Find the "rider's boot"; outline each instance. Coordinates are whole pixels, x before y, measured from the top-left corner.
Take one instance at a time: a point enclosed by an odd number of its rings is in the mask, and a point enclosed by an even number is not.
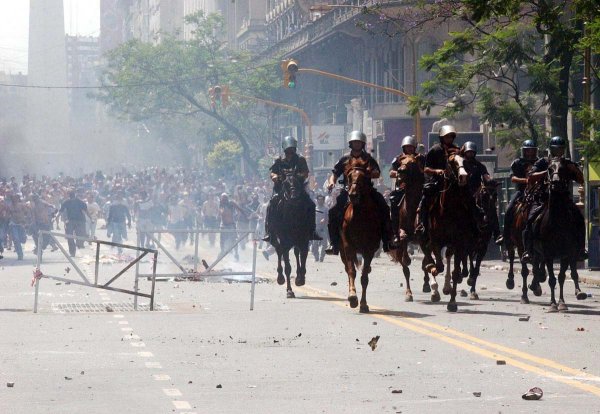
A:
[[[531,231],[529,223],[526,228],[523,232],[523,236],[524,252],[521,259],[523,263],[527,264],[531,263],[532,259],[532,255],[533,241],[531,235]]]
[[[324,239],[315,231],[317,230],[313,230],[312,235],[310,239],[320,241]]]
[[[392,229],[394,233],[394,239],[398,244],[400,240],[400,238],[399,233],[403,233],[402,232],[399,228],[399,209],[400,211],[399,206],[396,202],[392,202],[394,203],[391,203],[390,211],[391,215],[391,223]],[[404,234],[406,234],[405,231]]]
[[[339,231],[340,227],[339,220],[336,213],[332,208],[329,213],[329,221],[328,225],[329,237],[330,241],[328,246],[325,250],[325,255],[339,255],[339,237],[340,239]]]

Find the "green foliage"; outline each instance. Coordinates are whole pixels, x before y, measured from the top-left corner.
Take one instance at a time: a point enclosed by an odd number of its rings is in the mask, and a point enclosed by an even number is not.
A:
[[[196,128],[199,132],[199,138],[204,140],[219,135],[237,140],[241,147],[243,156],[250,170],[257,171],[257,160],[264,145],[252,130],[265,128],[264,114],[252,107],[237,104],[236,98],[230,98],[231,105],[225,109],[221,106],[211,107],[208,89],[215,85],[228,85],[233,92],[262,97],[269,96],[277,85],[275,65],[253,68],[252,56],[244,52],[234,52],[227,49],[224,40],[224,22],[222,17],[216,14],[207,15],[200,12],[186,17],[186,21],[192,25],[192,39],[185,41],[163,33],[158,44],[144,43],[137,40],[130,41],[107,53],[106,66],[100,78],[104,87],[96,97],[107,104],[113,114],[125,119],[135,121],[147,119],[176,119],[181,123],[203,124],[205,128]],[[227,134],[218,134],[218,130],[225,130]]]
[[[238,142],[231,140],[223,140],[216,143],[212,149],[208,154],[206,159],[209,166],[216,172],[225,174],[239,171],[240,161],[240,156],[242,152],[242,148]]]

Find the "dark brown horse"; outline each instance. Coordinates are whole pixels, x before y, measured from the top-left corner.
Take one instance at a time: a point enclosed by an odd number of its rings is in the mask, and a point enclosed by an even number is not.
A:
[[[469,205],[471,195],[466,186],[468,176],[464,168],[464,158],[457,154],[450,155],[443,181],[443,188],[432,205],[429,214],[429,238],[420,242],[424,254],[423,269],[433,276],[432,290],[433,288],[432,301],[435,294],[438,298],[436,275],[444,271],[442,248],[446,248],[446,258],[449,264],[452,257],[454,258],[454,266],[451,273],[452,283],[450,285],[450,274],[445,277],[444,294],[452,294],[447,307],[448,311],[457,312],[456,295],[456,287],[462,280],[461,266],[465,261],[476,236],[476,227],[475,218]]]
[[[555,158],[550,161],[547,178],[548,184],[548,194],[547,201],[533,227],[534,241],[533,263],[542,266],[546,266],[551,294],[550,312],[568,311],[568,307],[565,302],[563,292],[567,269],[575,264],[579,253],[578,249],[576,231],[576,219],[571,208],[571,201],[569,197],[570,189],[570,180],[575,180],[579,171],[573,172],[563,159]],[[558,275],[559,291],[559,299],[557,304],[555,294],[556,278],[554,274],[553,263],[555,259],[559,260],[560,266]],[[576,272],[571,276],[575,284],[576,292],[580,291]]]
[[[367,288],[369,280],[368,276],[371,270],[371,263],[375,253],[379,248],[381,240],[381,224],[377,211],[377,207],[372,195],[373,189],[371,183],[371,173],[367,162],[354,158],[348,164],[344,173],[348,187],[349,203],[345,209],[341,234],[341,242],[340,256],[348,275],[349,291],[348,300],[351,308],[356,308],[358,304],[355,282],[359,253],[363,258],[361,279],[362,293],[360,303],[360,313],[369,313],[366,297]]]
[[[476,205],[484,212],[485,216],[484,222],[482,227],[478,233],[475,242],[472,247],[473,248],[469,253],[469,270],[467,283],[470,287],[470,299],[475,300],[479,299],[476,289],[477,278],[480,274],[480,266],[487,252],[489,243],[491,239],[494,226],[498,224],[491,220],[496,220],[497,188],[500,184],[492,179],[489,183],[482,182],[480,186],[474,194]],[[463,269],[464,274],[467,269]]]
[[[405,278],[406,285],[405,300],[409,302],[413,302],[413,296],[410,284],[410,269],[411,259],[408,251],[409,243],[414,241],[414,233],[417,209],[422,193],[424,181],[424,173],[416,155],[405,155],[401,161],[398,170],[398,178],[404,185],[404,195],[401,201],[399,209],[399,234],[401,234],[401,240],[399,248],[390,252],[393,261],[401,264]],[[425,286],[429,287],[428,282]]]

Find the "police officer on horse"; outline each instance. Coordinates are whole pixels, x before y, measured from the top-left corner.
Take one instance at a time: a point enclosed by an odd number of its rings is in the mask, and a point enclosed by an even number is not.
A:
[[[282,142],[282,148],[285,154],[276,160],[270,168],[270,177],[274,184],[272,197],[267,208],[265,220],[265,237],[262,239],[267,242],[271,242],[272,223],[280,203],[283,197],[283,182],[286,172],[291,171],[299,178],[306,180],[309,174],[308,166],[305,158],[297,154],[297,140],[291,136],[286,136]],[[312,240],[323,240],[315,231],[315,204],[311,199],[307,192],[303,191],[302,196],[306,207],[306,211],[310,218]]]
[[[402,162],[406,157],[415,156],[419,166],[423,171],[425,164],[425,156],[416,153],[417,145],[417,139],[413,136],[405,136],[402,141],[401,147],[402,149],[402,153],[393,159],[390,171],[390,178],[396,178],[395,188],[390,194],[390,205],[392,227],[396,237],[400,240],[408,236],[403,231],[402,234],[398,234],[400,222],[399,214],[400,205],[405,193],[406,187],[410,185],[410,183],[403,180],[398,172]]]
[[[531,169],[528,179],[528,184],[532,184],[542,179],[547,175],[551,160],[557,158],[572,172],[577,182],[581,185],[584,181],[583,175],[579,169],[577,164],[565,158],[566,141],[561,137],[555,136],[550,141],[549,149],[550,155],[537,160]],[[523,262],[528,263],[532,261],[533,245],[533,224],[543,209],[544,201],[538,199],[531,208],[526,227],[523,233],[523,240],[525,251],[522,258]],[[575,228],[577,244],[577,250],[579,254],[578,260],[587,260],[588,253],[585,247],[585,222],[582,214],[573,201],[570,198],[568,206],[575,224]]]
[[[418,208],[418,223],[415,232],[422,239],[427,238],[428,215],[431,205],[436,195],[443,189],[444,181],[443,177],[447,168],[449,156],[459,152],[460,148],[454,144],[456,133],[455,127],[451,125],[445,125],[440,128],[439,133],[439,138],[440,142],[432,146],[425,157],[425,172],[426,180],[423,190],[423,195]]]
[[[326,254],[331,255],[335,255],[339,254],[341,239],[340,233],[343,222],[345,209],[348,201],[348,192],[346,188],[346,179],[344,172],[347,164],[354,158],[359,158],[368,163],[370,171],[370,178],[375,179],[380,178],[380,168],[376,160],[369,154],[365,151],[366,141],[366,135],[360,131],[352,131],[349,136],[348,140],[348,144],[351,151],[347,154],[341,157],[332,170],[332,174],[328,181],[327,186],[330,191],[334,186],[338,177],[342,178],[342,183],[344,187],[336,199],[336,203],[329,211],[329,220],[328,227],[330,239],[330,245],[326,250]],[[378,192],[371,184],[371,194],[377,206],[377,210],[382,224],[382,235],[383,249],[385,252],[398,247],[398,240],[394,239],[390,217],[390,210],[382,194]]]
[[[516,185],[516,190],[510,200],[505,213],[504,222],[503,234],[496,239],[496,244],[501,245],[509,240],[514,217],[516,203],[523,198],[528,181],[527,176],[533,166],[538,159],[538,148],[533,140],[529,139],[523,142],[521,149],[521,157],[514,160],[511,165],[511,182]]]

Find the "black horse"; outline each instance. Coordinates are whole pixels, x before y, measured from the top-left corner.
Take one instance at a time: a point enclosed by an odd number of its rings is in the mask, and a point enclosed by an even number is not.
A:
[[[477,278],[480,274],[480,266],[487,252],[489,243],[492,236],[494,226],[497,224],[491,221],[496,219],[497,187],[499,183],[493,180],[488,183],[481,183],[474,196],[477,206],[484,212],[485,216],[484,223],[477,236],[476,242],[473,244],[472,249],[469,253],[469,270],[467,283],[470,287],[470,299],[475,300],[479,299],[476,289]]]
[[[576,263],[578,255],[578,248],[575,230],[576,222],[571,205],[572,202],[569,197],[570,189],[569,183],[573,178],[573,174],[562,159],[556,158],[551,160],[548,170],[548,196],[547,201],[535,221],[533,227],[534,241],[533,264],[541,267],[546,266],[549,278],[549,285],[551,289],[551,297],[550,312],[564,311],[568,310],[563,294],[564,283],[567,269]],[[553,263],[556,258],[560,261],[560,267],[558,275],[559,289],[559,301],[557,305],[555,297],[556,278],[554,274]],[[572,272],[572,278],[575,284],[576,292],[580,292],[577,274]],[[541,282],[539,279],[534,282]]]
[[[305,284],[306,263],[309,247],[309,241],[312,234],[310,219],[311,215],[306,209],[313,208],[304,189],[304,179],[296,174],[294,170],[285,171],[285,178],[282,183],[282,195],[275,209],[271,242],[276,250],[278,258],[277,277],[278,284],[282,285],[287,282],[287,298],[295,298],[290,282],[291,268],[289,253],[293,247],[297,265],[295,283],[299,287]],[[285,265],[285,279],[283,274],[282,257]]]

